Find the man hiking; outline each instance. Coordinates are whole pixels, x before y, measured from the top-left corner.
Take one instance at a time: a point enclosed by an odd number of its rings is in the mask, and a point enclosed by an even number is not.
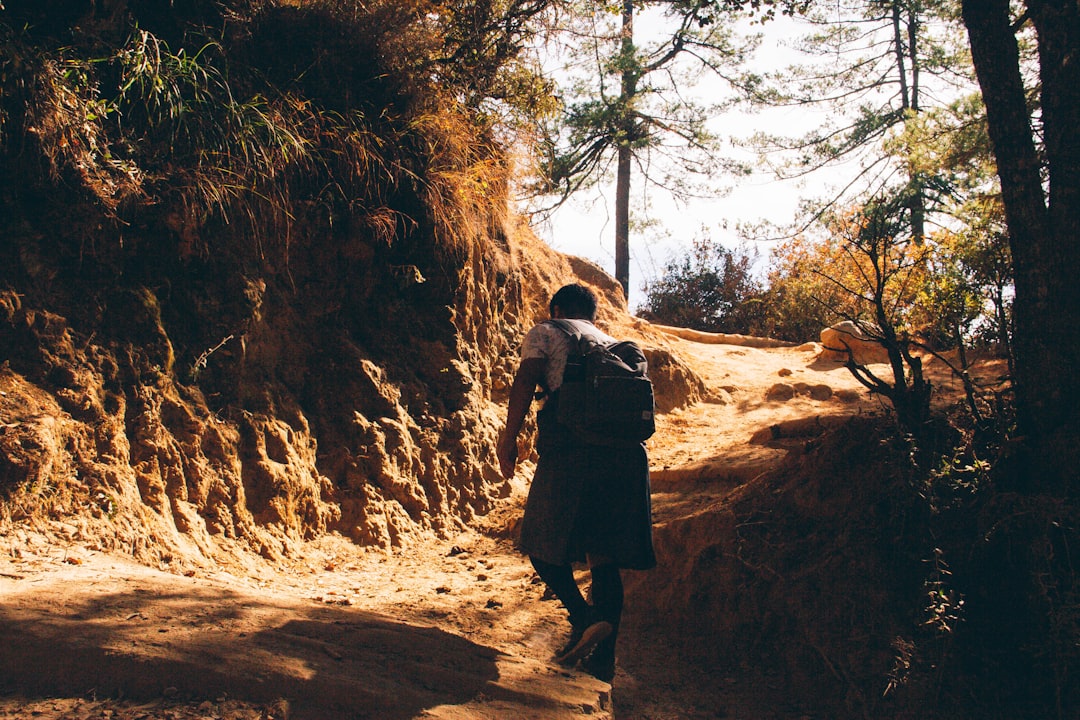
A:
[[[517,461],[517,438],[539,386],[545,401],[537,415],[539,458],[529,493],[521,529],[520,545],[538,574],[568,611],[571,628],[570,639],[555,658],[566,667],[578,664],[595,677],[611,683],[615,672],[615,646],[623,605],[622,569],[649,569],[656,564],[652,538],[648,459],[643,441],[599,443],[596,438],[584,439],[567,424],[558,422],[558,400],[568,359],[578,351],[575,334],[606,346],[617,341],[593,326],[597,309],[597,297],[585,286],[573,284],[562,287],[551,299],[549,309],[552,320],[534,325],[523,341],[520,364],[510,390],[506,426],[498,441],[497,454],[503,476],[513,477]],[[572,563],[588,561],[591,577],[591,604],[584,598],[574,577]]]

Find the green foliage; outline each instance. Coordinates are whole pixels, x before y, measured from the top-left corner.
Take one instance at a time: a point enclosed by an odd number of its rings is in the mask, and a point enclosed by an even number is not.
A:
[[[625,42],[620,21],[623,3],[613,3],[608,7],[585,2],[571,17],[570,33],[578,39],[568,54],[565,70],[569,78],[562,89],[565,112],[547,124],[540,146],[541,178],[537,191],[565,197],[604,178],[610,170],[612,155],[619,147],[631,148],[647,180],[681,197],[697,193],[716,181],[710,176],[725,164],[719,153],[719,138],[707,127],[719,104],[696,101],[692,91],[708,75],[721,79],[744,59],[755,39],[745,38],[741,47],[724,19],[742,3],[697,2],[634,4],[637,17],[664,28],[659,38],[645,43]]]
[[[669,260],[659,280],[647,283],[645,287],[646,301],[637,311],[641,317],[658,323],[710,332],[753,334],[759,331],[764,313],[760,284],[754,277],[752,271],[755,257],[745,250],[733,251],[706,238],[696,239],[686,255]]]
[[[958,405],[931,419],[932,430],[917,438],[909,435],[881,444],[895,453],[880,469],[902,467],[907,490],[890,499],[888,518],[904,527],[899,556],[922,567],[897,567],[895,575],[906,583],[910,628],[899,629],[893,641],[894,661],[885,683],[885,696],[892,704],[880,708],[873,717],[975,718],[993,720],[1073,717],[1080,697],[1072,681],[1080,660],[1079,584],[1072,549],[1080,539],[1080,525],[1075,505],[1046,496],[1020,496],[1013,491],[1030,469],[1014,455],[1017,439],[1012,406],[1000,397],[993,413],[980,419]]]
[[[132,17],[168,31],[168,39],[145,26],[102,28],[86,19],[87,32],[64,48],[0,23],[6,60],[1,67],[0,140],[36,138],[35,148],[47,161],[46,185],[64,177],[88,199],[88,212],[103,212],[118,224],[145,223],[157,215],[178,234],[180,257],[212,252],[210,226],[228,227],[230,238],[247,236],[256,254],[288,262],[291,229],[300,213],[315,213],[367,227],[381,244],[428,218],[408,217],[391,206],[412,206],[409,197],[425,197],[438,235],[447,248],[458,246],[477,226],[472,216],[490,212],[509,171],[494,137],[508,138],[548,101],[548,87],[523,58],[524,48],[550,1],[516,0],[455,3],[321,0],[301,5],[284,2],[238,2],[207,11],[202,25],[196,8],[132,11]],[[22,153],[20,172],[36,172],[32,156]],[[127,38],[109,50],[109,34]],[[212,22],[223,7],[228,23]]]
[[[811,62],[755,84],[763,104],[827,104],[838,119],[795,139],[758,137],[763,150],[774,150],[789,162],[781,171],[801,175],[841,159],[859,159],[860,178],[831,197],[803,205],[807,228],[823,220],[831,237],[814,242],[802,237],[778,247],[769,279],[770,325],[778,336],[801,340],[815,335],[817,328],[844,317],[879,324],[865,289],[877,284],[871,248],[849,233],[836,234],[837,202],[852,195],[902,200],[900,218],[908,227],[897,226],[887,233],[907,239],[876,259],[896,265],[882,289],[888,297],[885,310],[901,336],[916,338],[935,350],[960,349],[962,365],[964,344],[977,340],[1008,352],[1011,277],[989,258],[1001,258],[1008,241],[1003,232],[995,167],[986,130],[985,109],[974,87],[970,61],[958,26],[956,3],[857,2],[810,9],[812,32],[802,39],[801,49],[811,58],[828,58],[828,68]]]
[[[811,284],[810,296],[831,314],[853,322],[866,337],[879,343],[887,352],[891,378],[883,379],[849,353],[846,365],[856,379],[871,391],[887,398],[896,412],[899,423],[908,432],[918,434],[929,415],[931,387],[923,376],[921,361],[912,351],[918,344],[911,332],[910,316],[913,302],[925,276],[927,246],[911,233],[909,194],[903,189],[891,196],[870,199],[863,206],[832,217],[828,225],[830,240],[824,247],[827,251],[803,268],[818,277],[825,293],[815,295]]]
[[[885,323],[910,333],[914,331],[908,321],[923,279],[926,246],[913,242],[904,225],[901,199],[890,201],[872,201],[861,207],[829,215],[824,225],[825,235],[820,237],[800,236],[779,245],[773,252],[767,294],[770,327],[780,337],[797,341],[815,339],[822,328],[844,319],[867,325],[880,324],[878,302],[886,314]]]
[[[525,51],[536,35],[547,26],[557,4],[554,0],[471,0],[467,2],[435,2],[435,12],[428,16],[437,22],[436,36],[442,39],[442,46],[432,59],[440,78],[450,86],[462,89],[466,105],[496,113],[500,107],[527,124],[533,124],[536,118],[550,114],[555,108],[551,83],[541,75],[539,66],[527,58]]]
[[[938,250],[928,262],[932,266],[910,315],[911,325],[919,329],[920,336],[928,346],[938,349],[956,348],[964,342],[974,322],[983,315],[983,309],[978,291],[956,255],[947,254],[939,245]]]
[[[743,84],[752,106],[813,108],[822,114],[821,124],[800,135],[766,132],[756,133],[749,141],[780,177],[802,177],[828,167],[847,176],[804,206],[801,230],[835,209],[859,203],[861,197],[883,195],[899,184],[909,187],[912,231],[921,237],[958,189],[948,167],[920,162],[919,154],[930,133],[923,133],[919,142],[902,140],[924,124],[923,116],[949,104],[959,94],[971,94],[976,86],[952,3],[855,0],[832,4],[811,4],[800,18],[807,33],[794,42],[806,61],[764,74],[749,74]],[[938,145],[965,120],[947,126],[942,114],[935,128],[940,134],[933,142]]]
[[[957,590],[948,564],[944,558],[944,550],[935,546],[931,559],[927,561],[931,569],[923,583],[925,603],[922,625],[939,638],[949,638],[963,621],[965,600],[962,593]]]
[[[182,48],[173,53],[164,41],[144,30],[137,30],[111,60],[119,67],[119,88],[108,109],[112,112],[121,112],[125,124],[130,123],[165,133],[171,141],[171,149],[175,149],[181,134],[187,135],[185,145],[213,139],[188,128],[188,124],[214,115],[218,105],[229,109],[230,88],[217,65],[221,64],[220,46],[209,42],[197,52],[190,55]],[[210,58],[211,54],[219,57],[216,65]]]
[[[1080,664],[1080,579],[1070,549],[1080,540],[1080,525],[1075,505],[1047,496],[1020,496],[1013,491],[1030,469],[1017,461],[1013,409],[1005,402],[983,420],[957,411],[950,415],[951,428],[959,433],[957,439],[932,462],[917,489],[930,510],[935,546],[924,585],[925,601],[924,627],[930,634],[924,639],[924,662],[934,674],[937,695],[972,718],[1062,718],[1074,716],[1080,697],[1071,680]]]
[[[741,61],[744,49],[756,40],[746,39],[742,48],[735,43],[730,23],[718,21],[722,17],[731,19],[738,5],[703,2],[626,2],[605,4],[572,2],[568,35],[574,39],[562,71],[568,78],[563,99],[567,111],[544,125],[537,146],[538,178],[531,190],[545,212],[559,206],[574,193],[613,176],[615,181],[615,276],[627,293],[629,288],[630,192],[634,179],[679,198],[715,193],[720,169],[736,167],[721,156],[719,139],[709,126],[720,102],[702,103],[699,98],[716,95],[716,91],[698,92],[704,78],[725,82],[729,70]],[[649,24],[649,42],[638,44],[633,26],[644,19]]]
[[[857,312],[853,298],[842,291],[839,285],[828,280],[822,274],[825,267],[844,274],[852,271],[845,266],[849,259],[840,251],[839,243],[831,242],[831,238],[815,239],[803,234],[776,245],[771,254],[764,298],[767,335],[792,342],[816,341],[822,329]]]
[[[965,206],[959,231],[938,230],[922,243],[893,247],[890,253],[907,252],[909,260],[891,259],[898,267],[888,284],[890,314],[901,330],[937,351],[950,350],[972,345],[995,349],[1006,356],[1011,345],[1011,269],[1007,239],[998,226],[1000,203],[992,197]],[[828,235],[821,237],[802,235],[780,243],[771,254],[765,294],[766,326],[771,336],[798,342],[816,338],[821,329],[844,318],[875,322],[866,289],[873,270],[858,259],[867,255],[863,246],[846,247],[842,230],[844,224],[834,217]]]
[[[978,94],[960,98],[948,106],[925,112],[907,123],[903,132],[886,145],[886,150],[906,159],[913,172],[939,181],[925,185],[928,202],[942,212],[944,226],[926,237],[930,248],[925,283],[911,315],[912,328],[935,348],[961,348],[966,342],[995,347],[1006,355],[1010,349],[1012,271],[1004,214],[985,119],[985,109]]]

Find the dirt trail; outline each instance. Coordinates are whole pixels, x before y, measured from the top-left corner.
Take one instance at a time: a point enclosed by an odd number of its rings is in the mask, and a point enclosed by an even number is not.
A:
[[[519,473],[514,498],[485,521],[492,532],[465,532],[453,539],[418,542],[395,554],[361,550],[334,536],[310,544],[289,562],[272,566],[256,558],[182,576],[85,549],[74,527],[54,528],[72,539],[65,547],[49,544],[32,529],[18,530],[0,550],[0,631],[5,639],[0,665],[0,717],[145,719],[360,718],[530,719],[575,717],[666,720],[721,717],[787,720],[804,716],[772,695],[768,680],[748,670],[738,676],[715,678],[682,661],[666,641],[630,621],[621,637],[619,670],[612,686],[549,662],[565,635],[565,616],[506,538],[525,491],[528,467]],[[672,339],[672,346],[707,379],[715,400],[664,416],[651,446],[656,524],[673,522],[756,476],[807,440],[782,429],[808,419],[877,411],[879,407],[837,363],[818,361],[812,349],[764,349]],[[790,400],[765,399],[769,388],[782,381],[797,391]]]
[[[171,714],[152,714],[153,704],[136,706],[111,717],[480,718],[546,718],[601,714],[610,703],[607,685],[570,673],[543,661],[556,640],[554,623],[536,617],[540,593],[525,565],[489,538],[470,536],[445,552],[442,542],[399,556],[346,556],[356,551],[332,540],[311,546],[304,560],[271,576],[267,570],[257,579],[220,571],[183,577],[136,565],[115,557],[56,548],[0,564],[3,601],[0,624],[6,647],[1,674],[6,691],[16,690],[25,697],[0,699],[0,715],[19,716],[31,708],[37,717],[105,717],[87,713],[71,700],[27,702],[26,697],[94,698],[103,697],[164,698],[164,707],[198,699],[193,716],[174,706]]]

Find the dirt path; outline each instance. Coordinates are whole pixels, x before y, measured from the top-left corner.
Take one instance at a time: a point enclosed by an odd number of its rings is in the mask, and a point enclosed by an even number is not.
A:
[[[496,533],[465,532],[455,539],[421,541],[394,555],[361,550],[335,537],[312,543],[289,563],[272,567],[258,560],[182,576],[85,549],[75,528],[53,528],[72,538],[67,546],[50,545],[31,530],[20,530],[0,547],[0,631],[5,639],[0,664],[0,717],[145,719],[364,718],[527,719],[584,717],[647,720],[726,718],[792,720],[804,716],[774,696],[767,677],[757,677],[750,667],[735,677],[711,677],[680,658],[670,642],[630,623],[620,641],[620,667],[612,686],[548,661],[565,636],[564,615],[498,527],[509,523],[526,490],[523,477],[510,505],[487,520]],[[813,351],[701,344],[673,338],[672,343],[707,380],[717,400],[665,416],[651,445],[656,523],[675,522],[706,502],[717,502],[730,487],[751,480],[805,440],[783,431],[784,424],[878,409],[841,366],[816,360]],[[790,399],[766,399],[768,389],[780,381],[796,389]]]
[[[481,535],[459,537],[459,546],[435,543],[400,556],[356,555],[346,543],[331,540],[311,546],[304,560],[258,580],[218,571],[184,578],[104,555],[49,547],[0,564],[0,632],[5,638],[5,658],[0,664],[1,688],[24,696],[0,699],[0,716],[35,717],[318,718],[548,718],[603,714],[611,705],[608,686],[543,661],[558,641],[555,611],[540,599],[542,588],[532,584],[531,570],[507,548]],[[116,715],[88,713],[94,697],[161,698],[172,714],[155,714],[154,705],[107,704]],[[68,700],[31,701],[26,698],[50,696]]]

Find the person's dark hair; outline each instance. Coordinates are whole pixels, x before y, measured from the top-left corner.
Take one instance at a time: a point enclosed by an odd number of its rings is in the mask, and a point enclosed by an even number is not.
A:
[[[568,318],[585,319],[594,322],[597,311],[597,298],[591,289],[578,284],[569,284],[559,289],[553,296],[549,305],[549,311],[553,314],[556,307],[560,308],[564,316]]]

